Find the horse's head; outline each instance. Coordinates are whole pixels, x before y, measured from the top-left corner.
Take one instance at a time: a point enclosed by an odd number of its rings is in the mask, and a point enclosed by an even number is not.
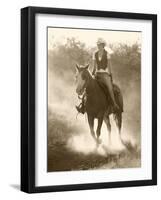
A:
[[[89,78],[89,74],[90,76],[89,70],[88,72],[89,65],[84,66],[86,67],[81,67],[76,64],[76,71],[77,69],[76,77],[76,81],[77,85],[76,88],[76,92],[78,95],[82,95],[84,91],[85,87],[86,88]]]

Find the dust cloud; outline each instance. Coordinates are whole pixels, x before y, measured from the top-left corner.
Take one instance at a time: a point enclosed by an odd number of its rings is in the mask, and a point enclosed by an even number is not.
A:
[[[140,112],[141,108],[141,77],[140,73],[141,69],[140,54],[140,48],[138,44],[134,44],[133,46],[119,45],[113,48],[114,53],[111,58],[112,64],[114,82],[120,87],[123,94],[124,100],[123,125],[120,136],[118,132],[112,115],[110,117],[112,127],[111,134],[111,138],[104,123],[103,124],[100,137],[102,141],[101,145],[97,148],[95,142],[91,136],[86,115],[79,114],[78,117],[75,105],[80,104],[76,93],[75,72],[76,74],[75,63],[82,63],[88,61],[91,65],[91,57],[92,57],[90,49],[87,50],[84,44],[77,42],[72,38],[67,40],[67,44],[59,45],[51,50],[48,50],[48,171],[54,171],[86,169],[90,169],[96,167],[101,168],[100,164],[108,168],[129,167],[139,167],[141,158],[140,154],[141,144],[141,116]],[[115,163],[111,160],[108,166],[106,164],[107,162],[105,158],[111,154],[118,154],[124,152],[123,157]],[[125,152],[127,147],[125,144],[129,145],[131,151]],[[95,120],[95,131],[96,129],[96,122]],[[70,162],[65,161],[70,159]],[[91,168],[91,163],[93,164]]]
[[[65,124],[68,120],[67,126],[71,126],[75,125],[76,126],[69,137],[66,142],[67,148],[74,151],[82,153],[87,154],[94,152],[101,155],[107,155],[107,153],[116,153],[126,149],[121,140],[118,132],[112,115],[110,116],[111,126],[112,124],[111,138],[108,132],[104,123],[102,127],[100,139],[102,140],[102,143],[98,149],[95,142],[90,133],[88,125],[87,116],[80,114],[77,117],[77,112],[75,107],[79,102],[77,95],[75,91],[75,84],[74,73],[73,76],[73,84],[68,84],[59,77],[54,76],[49,70],[48,95],[49,93],[48,101],[48,105],[50,112],[57,116],[61,116]],[[121,133],[121,138],[125,141],[132,144],[132,146],[139,145],[139,133],[135,133],[133,127],[131,122],[131,118],[128,113],[124,113],[123,116],[123,125]],[[126,103],[125,112],[128,112],[132,113],[135,108],[134,102],[136,102],[135,96],[134,91],[125,101],[128,102],[134,101],[133,104],[134,108],[133,109],[130,102],[129,108],[127,107],[128,103]],[[95,120],[95,131],[97,124],[97,120]],[[135,127],[135,122],[134,125]]]

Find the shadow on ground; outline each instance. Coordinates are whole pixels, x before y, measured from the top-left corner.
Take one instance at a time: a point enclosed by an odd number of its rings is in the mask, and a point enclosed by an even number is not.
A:
[[[16,184],[10,184],[10,186],[16,190],[20,190],[20,185]]]

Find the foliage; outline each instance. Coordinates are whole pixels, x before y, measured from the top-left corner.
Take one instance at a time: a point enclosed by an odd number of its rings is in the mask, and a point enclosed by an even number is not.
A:
[[[49,69],[58,75],[69,81],[71,80],[71,78],[75,72],[75,64],[77,63],[81,65],[88,63],[91,58],[91,56],[85,47],[85,44],[78,41],[77,42],[75,38],[68,38],[65,45],[57,45],[55,49],[53,51],[49,51],[48,60],[49,65]]]
[[[85,44],[78,41],[74,38],[68,38],[65,44],[66,45],[62,44],[57,45],[54,49],[49,51],[48,58],[49,69],[54,73],[59,76],[60,76],[66,80],[69,81],[75,72],[75,64],[77,63],[81,65],[84,65],[88,63],[91,65],[92,63],[92,59],[93,49],[95,48],[86,48]],[[140,49],[140,45],[136,43],[131,46],[129,46],[125,44],[114,45],[110,45],[113,51],[111,58],[112,67],[112,71],[114,75],[115,80],[119,79],[119,82],[124,86],[128,82],[138,81],[140,83],[141,56]]]
[[[120,44],[118,45],[119,46],[113,47],[114,54],[113,54],[111,59],[112,61],[113,71],[115,72],[119,79],[126,81],[126,83],[130,81],[130,82],[135,81],[140,81],[141,58],[140,47],[137,43],[136,43],[131,46],[129,46],[125,44]]]

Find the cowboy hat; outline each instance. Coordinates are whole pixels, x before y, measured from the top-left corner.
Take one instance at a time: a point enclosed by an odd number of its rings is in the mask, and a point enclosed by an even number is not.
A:
[[[106,41],[102,38],[98,38],[97,43],[97,45],[102,44],[104,44],[104,47],[106,45]]]

